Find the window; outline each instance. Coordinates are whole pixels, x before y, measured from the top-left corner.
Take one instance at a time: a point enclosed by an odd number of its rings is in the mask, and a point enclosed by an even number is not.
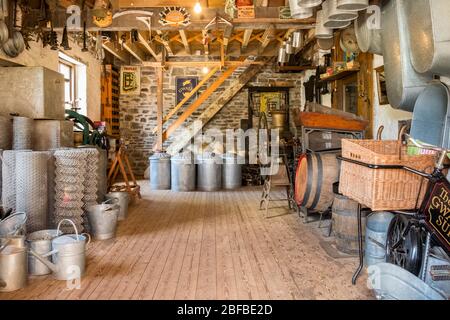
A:
[[[59,67],[59,72],[64,75],[65,105],[65,109],[74,109],[75,105],[74,103],[76,99],[75,92],[75,68],[73,64],[60,58]]]
[[[87,69],[85,64],[61,52],[59,54],[59,72],[64,76],[65,104],[65,108],[74,110],[84,115],[87,115]]]

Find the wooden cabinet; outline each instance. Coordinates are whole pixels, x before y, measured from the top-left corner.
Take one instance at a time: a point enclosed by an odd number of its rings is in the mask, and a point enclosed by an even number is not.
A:
[[[120,132],[120,120],[119,97],[119,72],[111,65],[105,65],[101,79],[101,107],[102,105],[101,115],[102,121],[106,122],[108,134],[115,138],[119,138]]]

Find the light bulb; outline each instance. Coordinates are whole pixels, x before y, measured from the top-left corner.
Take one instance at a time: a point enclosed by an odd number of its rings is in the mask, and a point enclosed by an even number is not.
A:
[[[209,68],[205,66],[205,67],[202,68],[202,72],[205,74],[207,74],[209,72]]]
[[[202,8],[199,2],[195,2],[197,3],[194,5],[194,12],[198,14],[202,11]]]

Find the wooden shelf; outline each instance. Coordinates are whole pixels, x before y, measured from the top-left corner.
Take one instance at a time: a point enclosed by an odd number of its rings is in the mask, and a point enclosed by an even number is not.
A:
[[[339,80],[356,73],[360,71],[360,69],[358,68],[354,68],[352,69],[348,69],[340,71],[330,76],[325,77],[320,79],[321,82],[326,82]]]
[[[279,66],[278,68],[278,72],[301,72],[307,70],[312,70],[318,68],[315,66],[292,66],[286,65],[288,66]]]

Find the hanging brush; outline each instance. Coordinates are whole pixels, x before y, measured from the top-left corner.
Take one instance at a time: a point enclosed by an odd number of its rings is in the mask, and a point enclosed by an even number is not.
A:
[[[86,36],[87,38],[86,27],[86,21],[84,21],[83,28],[83,47],[81,51],[83,52],[87,52],[88,50],[87,45],[87,41]]]
[[[62,39],[61,42],[60,46],[63,47],[64,50],[70,50],[72,49],[69,44],[68,34],[67,27],[65,24],[63,31]]]
[[[50,35],[50,40],[51,50],[58,50],[58,47],[57,34],[54,30],[53,27],[53,23],[54,22],[50,21],[51,26]]]

